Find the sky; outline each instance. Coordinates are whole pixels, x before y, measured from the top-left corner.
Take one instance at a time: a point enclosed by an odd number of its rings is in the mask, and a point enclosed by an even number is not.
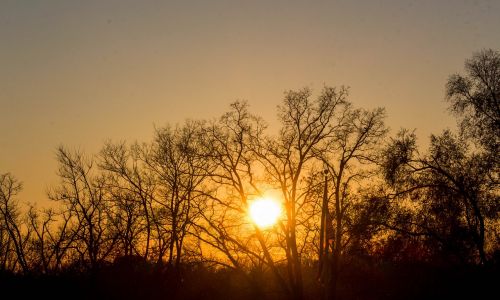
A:
[[[0,0],[0,173],[10,172],[23,182],[24,188],[19,200],[45,204],[47,188],[57,184],[55,150],[61,145],[95,154],[106,140],[149,141],[155,126],[180,123],[187,119],[212,119],[224,113],[234,100],[247,100],[252,111],[265,119],[272,129],[277,127],[276,108],[282,101],[284,91],[309,87],[318,93],[324,85],[350,87],[350,99],[356,106],[365,108],[386,107],[388,124],[394,134],[400,127],[416,129],[420,142],[425,143],[430,135],[455,126],[455,121],[446,110],[445,83],[451,74],[463,71],[464,60],[482,48],[500,49],[500,1],[407,1],[403,0],[341,1],[101,1],[46,1]]]

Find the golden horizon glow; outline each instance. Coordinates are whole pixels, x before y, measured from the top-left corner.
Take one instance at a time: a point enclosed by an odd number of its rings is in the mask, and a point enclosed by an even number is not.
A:
[[[45,186],[59,184],[54,149],[59,145],[81,149],[90,154],[100,152],[104,140],[150,143],[156,126],[181,124],[186,120],[213,120],[229,110],[229,104],[238,99],[248,99],[251,112],[267,121],[269,135],[278,135],[281,125],[276,107],[283,103],[283,91],[311,87],[315,98],[324,86],[351,86],[350,100],[359,108],[386,107],[388,125],[393,131],[398,128],[416,128],[416,134],[425,149],[430,135],[455,126],[456,118],[446,112],[449,103],[443,101],[446,81],[449,75],[463,72],[463,61],[482,48],[500,49],[499,28],[500,1],[456,1],[451,5],[445,1],[394,1],[385,6],[373,1],[317,1],[314,6],[304,1],[287,2],[285,10],[281,1],[137,1],[132,5],[119,5],[120,1],[92,1],[20,1],[0,1],[0,129],[0,158],[1,172],[11,172],[25,184],[20,198],[45,206],[53,203],[47,198]]]
[[[280,203],[272,198],[268,197],[263,197],[265,198],[260,198],[252,202],[249,207],[249,213],[250,217],[254,223],[258,226],[262,228],[270,227],[277,223],[282,211]]]

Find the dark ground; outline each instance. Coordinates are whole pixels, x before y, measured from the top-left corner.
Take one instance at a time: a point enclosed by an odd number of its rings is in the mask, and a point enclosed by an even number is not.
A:
[[[20,276],[6,273],[0,274],[0,288],[2,295],[11,295],[6,298],[1,296],[2,299],[177,299],[285,299],[269,274],[254,271],[247,277],[233,270],[220,269],[216,270],[195,265],[183,267],[181,281],[177,272],[144,263],[133,263],[123,262],[103,267],[92,275],[69,270],[63,274],[55,275]],[[500,285],[499,267],[455,266],[446,267],[420,263],[410,264],[381,263],[373,264],[352,263],[343,267],[341,281],[339,285],[339,300],[365,299],[497,299]],[[306,299],[319,299],[319,293],[313,270],[304,269]]]

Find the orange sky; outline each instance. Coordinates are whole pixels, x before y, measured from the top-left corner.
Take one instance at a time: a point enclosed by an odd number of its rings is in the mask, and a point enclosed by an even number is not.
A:
[[[280,103],[284,90],[308,86],[318,90],[325,84],[351,86],[351,100],[358,106],[369,108],[384,106],[388,113],[388,124],[394,131],[401,127],[416,128],[422,143],[432,133],[454,125],[454,120],[447,114],[444,99],[444,85],[449,75],[462,70],[464,60],[481,48],[500,49],[500,1],[245,1],[159,1],[4,1],[0,5],[0,173],[9,171],[24,182],[23,201],[44,202],[46,187],[56,183],[55,148],[61,144],[95,153],[107,138],[146,141],[152,136],[153,125],[181,122],[187,118],[213,118],[227,110],[229,103],[237,99],[248,99],[252,109],[275,127],[276,106]]]

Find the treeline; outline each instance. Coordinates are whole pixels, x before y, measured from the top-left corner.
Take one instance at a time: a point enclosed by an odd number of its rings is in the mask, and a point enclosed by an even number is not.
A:
[[[231,270],[249,282],[254,282],[256,272],[272,281],[284,297],[302,299],[305,286],[317,284],[329,298],[335,298],[345,268],[360,261],[429,262],[443,266],[472,265],[483,266],[497,264],[500,257],[498,158],[500,130],[500,52],[484,49],[465,62],[466,75],[450,75],[446,88],[446,98],[460,125],[458,132],[447,131],[431,137],[428,150],[421,150],[412,131],[402,130],[393,137],[388,136],[384,108],[359,109],[348,101],[348,88],[324,87],[316,98],[310,89],[286,91],[278,112],[281,127],[277,134],[268,134],[264,120],[250,112],[246,102],[236,102],[219,119],[208,121],[189,121],[182,125],[156,128],[153,140],[147,143],[106,142],[99,153],[90,155],[61,146],[57,150],[59,184],[49,189],[48,198],[59,204],[49,209],[23,205],[17,197],[23,186],[11,173],[0,174],[0,271],[4,274],[58,274],[70,271],[92,274],[113,262],[133,261],[137,265],[146,264],[166,269],[180,283],[197,266],[217,270]],[[253,199],[272,194],[283,202],[283,216],[274,227],[263,229],[252,223],[247,214],[248,205]]]

